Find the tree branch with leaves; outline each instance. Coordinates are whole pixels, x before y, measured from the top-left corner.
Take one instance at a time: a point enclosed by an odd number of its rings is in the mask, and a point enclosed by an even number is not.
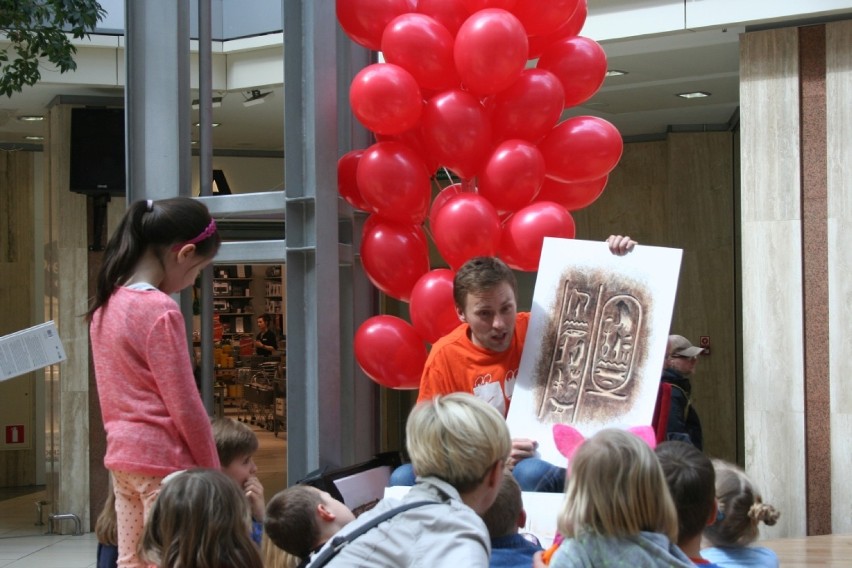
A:
[[[68,35],[77,39],[86,38],[107,13],[96,0],[0,0],[0,31],[6,38],[0,37],[0,93],[10,97],[17,92],[21,92],[24,86],[32,86],[41,79],[40,65],[46,60],[62,73],[76,70],[77,66],[74,60],[76,49]]]

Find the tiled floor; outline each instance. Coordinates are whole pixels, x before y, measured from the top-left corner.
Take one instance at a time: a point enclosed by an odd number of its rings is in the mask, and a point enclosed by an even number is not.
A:
[[[36,502],[45,499],[45,490],[41,488],[24,488],[19,490],[0,490],[0,568],[87,568],[96,566],[97,541],[93,533],[86,533],[81,536],[65,535],[46,535],[47,525],[36,526]],[[260,444],[255,460],[259,469],[259,477],[264,486],[265,496],[267,500],[286,486],[286,433],[279,433],[277,437],[265,430],[255,427]],[[63,524],[63,528],[73,531],[73,523]],[[44,514],[45,524],[49,510],[45,509]]]

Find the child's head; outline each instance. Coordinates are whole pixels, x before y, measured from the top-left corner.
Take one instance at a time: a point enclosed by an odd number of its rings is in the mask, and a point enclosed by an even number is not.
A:
[[[526,515],[523,507],[521,487],[511,474],[505,474],[500,489],[494,502],[491,506],[482,516],[491,538],[498,538],[507,536],[517,533],[519,528],[526,523]]]
[[[247,479],[256,474],[257,468],[252,458],[258,447],[258,440],[256,434],[248,425],[227,417],[219,417],[212,420],[211,424],[222,471],[237,482],[238,486],[242,487]]]
[[[416,404],[409,416],[406,429],[407,445],[413,469],[420,476],[433,476],[443,480],[455,487],[461,494],[479,487],[494,466],[499,463],[501,469],[511,450],[511,439],[504,418],[495,408],[472,395],[465,393],[453,393]]]
[[[715,514],[715,475],[713,466],[709,458],[691,444],[677,441],[668,441],[660,444],[655,450],[666,479],[678,516],[678,542],[682,543],[699,536]]]
[[[148,517],[139,545],[140,555],[145,562],[161,566],[227,566],[233,568],[256,568],[261,566],[259,552],[250,537],[250,517],[247,501],[232,480],[220,471],[209,469],[193,469],[176,475],[164,483]]]
[[[274,544],[281,549],[300,558],[306,558],[311,551],[319,547],[332,535],[355,518],[351,511],[342,503],[319,489],[304,485],[297,485],[279,492],[268,502],[264,523],[265,533]]]
[[[716,477],[716,493],[721,519],[704,529],[704,537],[715,546],[733,547],[749,545],[758,538],[758,525],[761,521],[770,526],[775,524],[780,514],[772,505],[764,504],[761,495],[743,470],[733,464],[719,460],[712,460]]]
[[[677,516],[662,470],[653,450],[637,436],[621,429],[604,429],[588,439],[573,456],[565,499],[558,520],[559,531],[568,538],[587,532],[608,536],[625,537],[647,531],[665,534],[673,543],[677,537]]]
[[[192,284],[199,270],[208,264],[218,251],[221,240],[214,221],[203,203],[189,197],[177,197],[158,201],[145,200],[137,201],[130,204],[106,246],[100,271],[98,275],[95,300],[89,316],[99,307],[106,304],[115,287],[121,285],[133,274],[138,263],[149,251],[160,262],[164,271],[164,283],[153,283],[168,293],[176,292]]]

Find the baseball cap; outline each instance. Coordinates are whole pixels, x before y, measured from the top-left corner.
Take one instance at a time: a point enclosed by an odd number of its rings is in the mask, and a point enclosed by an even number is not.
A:
[[[670,335],[668,341],[670,348],[670,353],[673,355],[677,355],[685,357],[694,357],[702,353],[705,349],[693,345],[689,340],[682,336],[678,335]]]

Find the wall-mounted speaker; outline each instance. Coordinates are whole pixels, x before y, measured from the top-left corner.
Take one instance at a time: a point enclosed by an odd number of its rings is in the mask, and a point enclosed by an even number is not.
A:
[[[126,186],[125,149],[125,125],[123,109],[86,107],[71,109],[70,189],[75,192],[91,195],[103,195],[124,196]]]

